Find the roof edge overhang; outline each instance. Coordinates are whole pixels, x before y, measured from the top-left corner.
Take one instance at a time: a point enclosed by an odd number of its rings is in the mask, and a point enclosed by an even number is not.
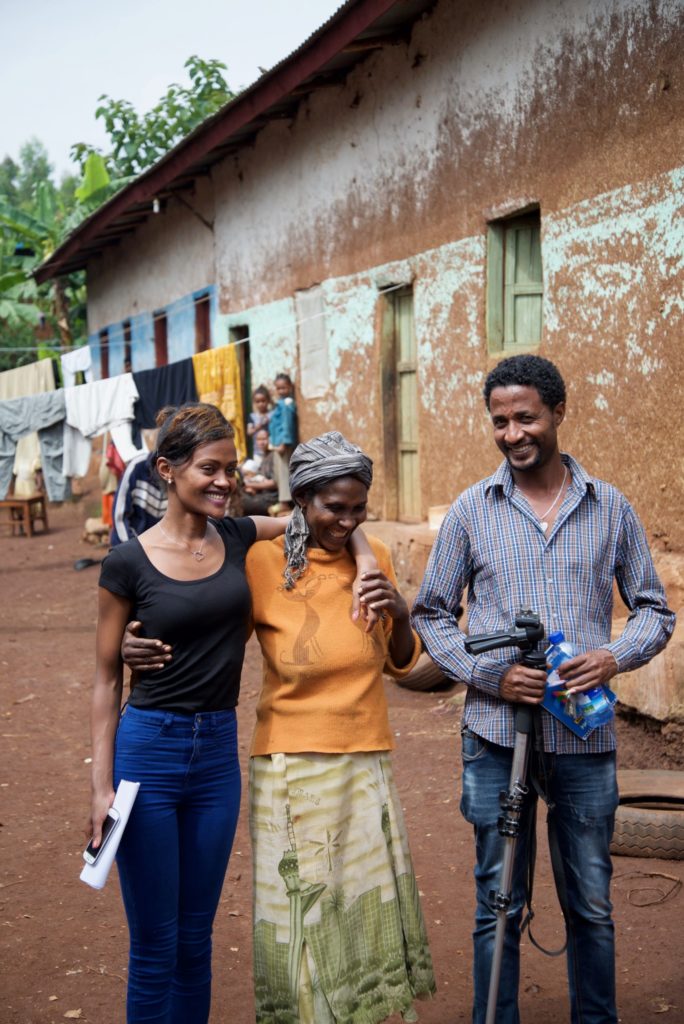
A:
[[[42,283],[63,273],[83,268],[100,245],[98,241],[117,220],[141,205],[151,204],[155,196],[184,175],[197,176],[197,171],[192,169],[215,148],[227,145],[231,135],[245,128],[277,103],[283,101],[391,8],[397,5],[397,0],[350,0],[296,50],[199,126],[148,170],[106,202],[78,226],[72,233],[34,272],[37,282]]]

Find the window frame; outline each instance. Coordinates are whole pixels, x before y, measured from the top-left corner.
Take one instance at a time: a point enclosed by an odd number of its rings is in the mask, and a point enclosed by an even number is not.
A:
[[[100,365],[100,373],[101,379],[108,379],[110,375],[109,348],[109,328],[104,328],[99,331]]]
[[[489,222],[487,226],[486,281],[486,329],[489,352],[500,353],[512,353],[540,348],[543,334],[543,313],[544,279],[541,243],[541,216],[539,207],[528,207],[507,217]],[[509,256],[508,236],[523,226],[531,226],[537,230],[541,280],[524,284],[515,282],[515,263]],[[538,340],[517,341],[515,337],[515,323],[514,302],[516,295],[539,295],[542,306],[541,324]]]
[[[166,309],[160,309],[153,312],[153,330],[155,361],[155,367],[168,365],[169,360],[168,343],[168,315]]]

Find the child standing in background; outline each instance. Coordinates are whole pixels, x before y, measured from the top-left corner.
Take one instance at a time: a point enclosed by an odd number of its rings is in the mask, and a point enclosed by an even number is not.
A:
[[[264,427],[268,427],[270,417],[271,397],[269,391],[264,385],[261,385],[252,392],[252,410],[247,417],[246,429],[248,437],[252,440],[257,430]],[[250,446],[253,453],[253,441],[250,439]]]
[[[298,439],[296,404],[293,397],[294,391],[293,383],[287,373],[279,373],[275,379],[275,390],[278,397],[276,405],[270,415],[269,426],[270,445],[274,455],[274,472],[278,490],[278,512],[293,508],[289,484],[289,466],[290,458]]]

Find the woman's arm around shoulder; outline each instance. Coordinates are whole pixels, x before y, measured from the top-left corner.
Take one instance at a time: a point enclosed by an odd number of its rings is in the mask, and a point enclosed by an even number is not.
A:
[[[289,516],[275,517],[255,515],[249,517],[254,523],[256,530],[256,541],[267,540],[272,540],[284,535],[291,517]]]

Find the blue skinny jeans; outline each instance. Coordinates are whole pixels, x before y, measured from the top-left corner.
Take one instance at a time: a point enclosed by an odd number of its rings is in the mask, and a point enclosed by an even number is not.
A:
[[[567,961],[572,1024],[617,1024],[615,989],[615,956],[610,887],[612,868],[609,850],[618,798],[615,753],[567,755],[541,754],[551,803],[546,823],[555,822],[567,889],[569,907]],[[476,843],[476,917],[474,934],[474,985],[473,1024],[484,1024],[497,916],[491,906],[490,891],[500,889],[504,842],[496,826],[501,813],[500,790],[508,791],[513,749],[491,744],[467,729],[462,734],[463,774],[461,812],[474,827]],[[514,860],[511,904],[508,909],[496,1018],[497,1024],[519,1024],[518,1000],[520,923],[525,903],[525,887],[528,850],[527,825],[535,793],[529,793]]]
[[[130,934],[130,947],[127,1010],[127,1024],[207,1024],[210,1009],[212,930],[237,823],[240,801],[241,781],[237,747],[237,726],[235,710],[190,715],[125,707],[115,741],[114,786],[123,778],[140,782],[139,792],[117,854],[117,865]]]

